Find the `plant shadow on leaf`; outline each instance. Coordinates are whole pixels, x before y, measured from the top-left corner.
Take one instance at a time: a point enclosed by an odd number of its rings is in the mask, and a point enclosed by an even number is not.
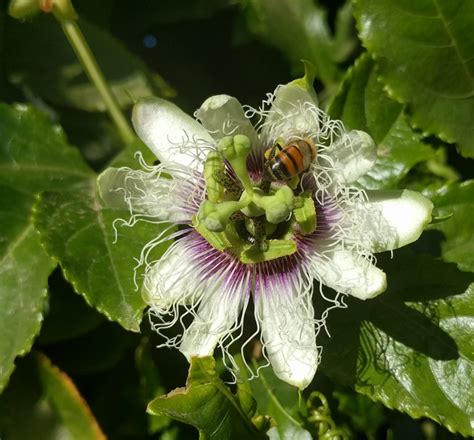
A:
[[[438,325],[440,318],[437,305],[441,302],[448,306],[452,297],[463,294],[474,279],[474,274],[457,271],[455,264],[447,264],[428,256],[415,256],[405,252],[399,252],[407,255],[391,261],[387,255],[380,255],[378,264],[388,273],[388,290],[377,299],[364,302],[353,299],[348,299],[348,309],[335,310],[330,314],[328,325],[331,335],[329,339],[324,334],[319,341],[324,347],[321,369],[330,376],[336,376],[341,383],[350,386],[361,385],[361,380],[370,368],[375,368],[388,376],[392,375],[391,367],[385,365],[385,355],[389,349],[397,351],[400,343],[414,351],[413,357],[424,356],[435,360],[446,361],[458,359],[459,353],[456,341]],[[409,362],[405,351],[400,353],[398,362]]]

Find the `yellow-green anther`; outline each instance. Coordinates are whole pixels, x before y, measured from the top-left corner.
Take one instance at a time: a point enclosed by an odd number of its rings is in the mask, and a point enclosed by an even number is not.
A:
[[[233,213],[245,207],[249,202],[249,200],[246,199],[238,201],[227,201],[219,203],[215,203],[207,200],[202,203],[198,215],[198,220],[204,222],[204,224],[209,231],[217,232],[221,232],[225,230]]]
[[[253,198],[254,203],[265,211],[265,215],[268,222],[276,224],[283,222],[289,217],[291,212],[293,209],[293,203],[294,195],[292,190],[287,186],[282,186],[274,195],[266,196],[261,196],[260,194],[256,193]]]
[[[251,150],[251,144],[250,140],[247,136],[238,134],[239,135],[223,137],[219,143],[219,151],[221,151],[224,157],[230,164],[235,173],[240,180],[244,188],[248,194],[253,194],[253,189],[252,184],[248,175],[247,166],[246,164],[247,158]]]
[[[245,264],[249,264],[272,260],[286,256],[291,255],[297,251],[296,241],[291,240],[268,240],[266,243],[267,245],[265,250],[255,246],[245,248],[240,255],[241,262]]]
[[[204,177],[206,181],[206,188],[208,200],[212,202],[222,202],[224,197],[225,190],[224,186],[217,181],[215,177],[219,171],[223,172],[225,170],[225,166],[224,161],[221,154],[215,152],[211,152],[207,157],[205,162],[204,169]]]
[[[294,215],[296,221],[300,227],[301,232],[304,234],[309,234],[315,231],[317,226],[317,215],[313,200],[311,194],[307,193],[303,193],[295,199],[295,207],[293,211]]]

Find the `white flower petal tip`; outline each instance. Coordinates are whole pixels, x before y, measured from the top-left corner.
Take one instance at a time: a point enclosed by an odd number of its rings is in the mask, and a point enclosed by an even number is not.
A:
[[[297,359],[299,353],[295,352],[292,359],[285,358],[283,354],[279,353],[274,353],[271,357],[271,365],[276,376],[280,379],[302,390],[306,388],[312,381],[316,373],[319,362],[318,363],[317,353],[313,353],[313,356],[306,355],[306,360]],[[286,368],[281,369],[282,365]]]
[[[133,109],[132,119],[133,125],[138,135],[142,140],[153,152],[161,162],[173,162],[185,166],[199,169],[199,163],[193,155],[186,152],[184,146],[188,144],[192,144],[205,143],[212,144],[213,140],[207,131],[196,121],[172,103],[160,98],[152,97],[139,100]]]
[[[419,193],[411,190],[402,190],[400,191],[368,191],[369,202],[373,210],[371,231],[369,231],[371,249],[375,252],[379,252],[396,249],[411,243],[417,240],[423,232],[424,228],[431,220],[433,205],[431,201]]]
[[[316,336],[314,312],[309,291],[304,288],[304,293],[298,290],[295,280],[283,282],[277,279],[269,279],[266,291],[261,290],[255,298],[257,311],[256,317],[260,323],[265,352],[277,377],[284,381],[301,389],[306,388],[313,379],[319,364],[319,355],[316,343]]]
[[[341,137],[339,141],[327,152],[334,160],[336,169],[335,176],[339,182],[349,184],[354,182],[367,173],[372,168],[376,161],[377,157],[376,145],[370,135],[362,131],[354,130]]]
[[[195,112],[195,116],[210,133],[217,140],[228,135],[244,134],[250,138],[252,146],[255,148],[259,145],[259,141],[257,133],[251,122],[246,118],[245,113],[239,101],[234,97],[222,94],[213,96],[205,100],[199,109]]]
[[[375,266],[368,260],[348,250],[337,250],[326,254],[326,260],[322,260],[318,265],[318,274],[321,279],[322,283],[335,290],[362,300],[370,299],[379,295],[385,291],[387,286],[386,274],[380,269]]]

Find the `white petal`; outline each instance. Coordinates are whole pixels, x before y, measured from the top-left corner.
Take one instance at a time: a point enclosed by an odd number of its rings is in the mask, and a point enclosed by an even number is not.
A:
[[[242,134],[248,136],[252,145],[255,149],[259,143],[258,136],[252,124],[246,117],[243,109],[240,103],[236,98],[223,94],[213,96],[207,99],[195,113],[196,117],[201,123],[210,133],[216,140],[229,135]]]
[[[340,138],[328,149],[324,152],[333,160],[334,172],[335,177],[339,182],[348,184],[354,182],[369,171],[375,163],[377,158],[376,146],[372,138],[366,132],[354,130],[345,134]]]
[[[385,273],[363,257],[347,250],[334,250],[324,252],[324,258],[314,262],[314,270],[318,279],[325,285],[339,292],[353,296],[363,300],[375,297],[381,293],[386,289],[386,277]]]
[[[193,146],[195,147],[198,141],[212,144],[213,140],[207,131],[196,121],[172,103],[156,97],[139,100],[134,106],[132,119],[135,130],[144,143],[150,148],[161,162],[173,162],[200,170],[202,166],[193,153]],[[185,148],[191,150],[186,153]]]
[[[303,136],[317,133],[319,129],[320,119],[320,111],[317,107],[317,99],[313,90],[303,85],[301,81],[297,80],[288,84],[279,86],[275,91],[275,97],[262,128],[264,136],[268,142],[282,136],[285,139],[296,136]]]
[[[202,295],[202,289],[197,288],[197,280],[199,276],[199,267],[196,262],[189,253],[186,237],[175,242],[161,258],[161,259],[148,269],[144,281],[142,291],[142,295],[145,301],[155,313],[165,313],[175,305],[181,305],[197,303]]]
[[[263,288],[255,295],[257,318],[260,322],[262,335],[265,349],[274,372],[279,378],[301,389],[306,388],[312,380],[319,364],[319,357],[316,343],[314,313],[309,293],[300,291],[300,286],[275,280],[267,280]]]
[[[121,209],[128,210],[133,214],[141,214],[165,221],[176,223],[190,222],[197,208],[191,203],[193,192],[196,199],[203,196],[199,191],[199,186],[190,178],[189,180],[162,178],[152,172],[131,169],[125,168],[107,168],[98,178],[97,183],[100,195],[106,207],[114,209]]]
[[[191,325],[185,330],[181,344],[179,348],[189,361],[194,356],[202,357],[212,355],[217,344],[222,341],[239,326],[239,316],[244,305],[246,305],[248,298],[247,292],[236,292],[232,290],[226,289],[224,283],[205,292],[195,317]]]
[[[420,236],[424,228],[431,220],[431,214],[433,207],[432,202],[417,192],[406,190],[398,191],[367,191],[369,202],[368,206],[370,214],[362,232],[361,240],[373,252],[378,252],[395,249],[404,246],[417,240]]]

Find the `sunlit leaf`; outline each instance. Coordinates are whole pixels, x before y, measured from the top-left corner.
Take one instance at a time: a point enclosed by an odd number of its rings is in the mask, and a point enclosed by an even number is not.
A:
[[[347,129],[356,129],[368,132],[373,138],[377,145],[377,163],[359,182],[369,189],[396,188],[398,183],[417,163],[433,159],[435,155],[434,149],[422,141],[422,136],[411,128],[404,112],[404,106],[389,98],[377,78],[378,74],[375,64],[367,53],[358,59],[353,67],[349,70],[337,95],[331,103],[328,110],[331,116],[343,121]]]
[[[91,175],[78,153],[66,143],[63,132],[38,111],[25,106],[12,107],[0,105],[0,197],[1,203],[0,212],[0,311],[0,390],[4,386],[14,367],[14,360],[17,355],[28,353],[34,338],[40,330],[44,307],[47,300],[47,283],[48,277],[55,265],[40,245],[38,234],[34,230],[31,220],[31,208],[35,198],[35,194],[42,190],[57,187],[65,188]]]
[[[433,197],[433,201],[439,215],[453,215],[446,220],[433,225],[432,228],[440,231],[444,233],[446,239],[442,244],[442,252],[443,258],[447,261],[457,263],[460,269],[474,272],[474,181],[470,180],[459,184],[454,184],[448,185],[440,189]]]
[[[201,439],[249,439],[266,438],[263,434],[259,433],[240,406],[237,399],[220,379],[215,370],[215,360],[211,357],[204,358],[194,358],[191,365],[187,382],[185,388],[179,388],[162,397],[158,397],[149,404],[148,411],[152,414],[161,415],[167,415],[175,419],[194,426],[199,430]]]
[[[1,227],[0,250],[0,334],[0,391],[4,387],[13,369],[16,356],[25,354],[30,350],[34,337],[38,334],[41,327],[43,312],[47,298],[47,283],[48,277],[55,264],[41,247],[38,236],[29,221],[30,209],[33,198],[12,188],[0,185],[0,223]]]
[[[402,1],[380,0],[356,0],[355,5],[355,14],[358,22],[359,34],[366,48],[376,56],[382,78],[392,96],[404,103],[408,103],[413,122],[423,130],[451,143],[458,143],[460,150],[465,156],[474,157],[474,139],[472,125],[474,114],[474,32],[474,3],[470,0],[456,0],[442,1],[434,0]]]
[[[114,227],[114,221],[118,218],[128,219],[130,214],[126,211],[120,211],[103,208],[96,190],[94,178],[68,191],[47,192],[42,195],[35,209],[35,224],[41,234],[42,240],[48,252],[59,261],[66,279],[73,285],[76,291],[83,295],[87,302],[110,319],[118,322],[127,330],[138,331],[145,305],[140,293],[139,286],[141,282],[140,272],[135,272],[136,260],[140,255],[143,246],[160,233],[162,227],[145,222],[138,222],[134,227],[122,226]],[[164,246],[156,249],[157,255],[164,250]]]
[[[378,262],[388,274],[388,290],[378,298],[367,302],[352,300],[346,310],[333,311],[328,323],[332,338],[320,342],[325,346],[321,368],[324,373],[343,384],[348,385],[391,408],[408,413],[412,418],[429,417],[445,426],[450,430],[467,436],[473,434],[471,422],[474,408],[474,349],[472,337],[474,326],[474,274],[459,272],[454,265],[441,262],[430,257],[411,256],[408,251],[399,251],[393,260],[380,257]]]

